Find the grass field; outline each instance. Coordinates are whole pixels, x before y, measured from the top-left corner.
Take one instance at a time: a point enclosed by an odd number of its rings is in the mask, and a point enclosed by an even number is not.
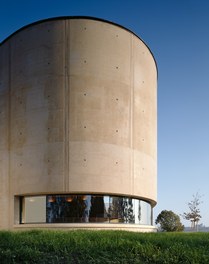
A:
[[[0,231],[0,264],[21,263],[21,264],[28,263],[28,264],[35,263],[39,264],[44,263],[70,263],[74,264],[83,263],[99,263],[103,264],[108,263],[121,263],[125,264],[138,263],[157,263],[161,264],[166,263],[188,263],[209,264],[209,233],[151,233],[145,234],[120,231],[47,231],[33,230],[35,231],[14,232]]]

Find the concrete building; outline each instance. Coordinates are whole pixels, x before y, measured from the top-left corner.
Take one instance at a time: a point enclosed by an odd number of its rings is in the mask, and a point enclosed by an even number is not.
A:
[[[153,231],[152,218],[152,210],[156,203],[157,175],[156,177],[157,79],[156,64],[153,55],[145,43],[131,31],[119,25],[103,20],[86,17],[62,17],[37,22],[20,29],[0,44],[0,213],[0,229],[49,228],[91,228],[124,229],[139,231]]]

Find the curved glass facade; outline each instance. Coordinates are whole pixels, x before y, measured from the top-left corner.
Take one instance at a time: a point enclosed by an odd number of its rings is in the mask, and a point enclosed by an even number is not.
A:
[[[152,208],[149,203],[141,200],[128,197],[109,196],[99,195],[68,195],[63,195],[29,196],[21,198],[21,216],[20,223],[120,223],[131,224],[152,225]]]

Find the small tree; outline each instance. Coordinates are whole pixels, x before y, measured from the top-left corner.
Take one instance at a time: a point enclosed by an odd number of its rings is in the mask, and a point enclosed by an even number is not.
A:
[[[199,206],[202,203],[201,198],[202,196],[197,192],[194,196],[193,194],[193,198],[189,203],[188,202],[189,212],[184,212],[182,216],[185,219],[190,221],[191,223],[191,229],[198,231],[197,230],[198,223],[201,218]]]
[[[155,223],[160,225],[160,229],[163,231],[171,232],[178,231],[183,231],[184,229],[184,227],[180,221],[180,217],[177,215],[172,211],[163,210],[157,217]]]

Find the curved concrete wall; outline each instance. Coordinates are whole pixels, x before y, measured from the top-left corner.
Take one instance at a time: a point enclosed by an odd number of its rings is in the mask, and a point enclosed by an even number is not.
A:
[[[148,47],[133,33],[117,25],[103,21],[83,18],[44,21],[27,27],[19,31],[4,42],[0,47],[0,210],[8,214],[9,222],[0,218],[0,227],[12,226],[14,222],[14,196],[30,194],[75,193],[96,193],[122,195],[136,197],[149,201],[154,205],[156,201],[156,88],[157,77],[156,64]]]

